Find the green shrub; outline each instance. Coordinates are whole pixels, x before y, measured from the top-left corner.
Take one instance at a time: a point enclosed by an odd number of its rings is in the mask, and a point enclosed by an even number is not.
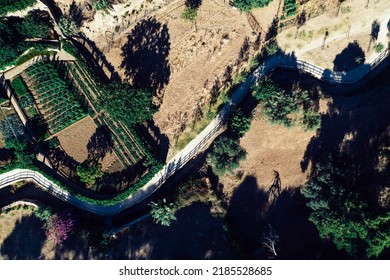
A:
[[[247,131],[249,130],[251,123],[251,116],[247,116],[240,110],[239,110],[235,112],[231,119],[231,123],[230,124],[232,131],[239,137],[240,137],[244,136]]]
[[[196,19],[197,15],[197,10],[198,12],[197,8],[187,7],[186,7],[181,16],[184,20],[190,21],[194,21]]]
[[[238,139],[234,139],[226,136],[220,136],[213,144],[211,153],[209,153],[206,159],[207,163],[210,164],[215,174],[221,176],[225,174],[225,173],[229,173],[234,169],[238,167],[240,161],[246,159],[246,151],[241,147]]]
[[[44,222],[49,218],[51,217],[53,213],[53,209],[51,207],[47,206],[40,206],[34,211],[34,215],[40,220]]]
[[[28,94],[28,90],[27,87],[20,76],[16,77],[11,83],[11,86],[16,94],[19,98],[27,95]]]
[[[321,121],[320,114],[316,111],[314,101],[309,96],[308,92],[303,90],[287,91],[283,90],[275,85],[270,79],[265,79],[260,81],[255,85],[253,87],[253,94],[255,98],[261,102],[262,111],[265,116],[271,123],[282,124],[288,127],[295,125],[301,125],[308,130],[314,129],[319,127]]]
[[[150,212],[153,218],[156,223],[159,223],[164,226],[170,226],[171,222],[175,220],[176,220],[175,213],[175,208],[173,203],[169,203],[164,199],[160,201],[156,203],[157,202],[152,202],[149,204],[151,208]]]
[[[272,0],[234,0],[234,6],[238,8],[239,10],[244,12],[248,12],[253,8],[263,7],[269,4]]]
[[[384,45],[381,43],[377,43],[374,47],[376,53],[381,53],[384,49]]]
[[[97,180],[103,176],[103,173],[101,163],[91,162],[87,160],[77,166],[76,170],[77,172],[78,177],[79,176],[81,181],[90,185],[94,184]]]
[[[23,10],[28,7],[32,6],[38,1],[34,0],[1,0],[0,11],[0,16],[4,16],[5,15],[9,12],[13,12],[21,10]]]

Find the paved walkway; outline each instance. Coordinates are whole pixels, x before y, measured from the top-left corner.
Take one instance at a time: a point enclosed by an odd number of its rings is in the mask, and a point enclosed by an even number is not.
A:
[[[238,89],[234,92],[228,103],[211,123],[194,139],[182,150],[175,156],[147,183],[143,187],[123,201],[111,206],[103,206],[87,202],[76,197],[63,190],[38,172],[27,170],[14,170],[0,175],[0,188],[10,184],[23,180],[31,180],[44,189],[62,200],[85,210],[102,215],[113,215],[140,202],[149,196],[161,186],[165,183],[167,179],[194,157],[219,134],[226,120],[249,91],[255,81],[279,67],[298,69],[317,78],[331,83],[348,84],[353,83],[362,78],[390,54],[387,48],[379,57],[373,58],[365,64],[358,67],[348,72],[336,72],[318,67],[309,63],[287,55],[277,55],[270,58],[250,75],[246,81],[240,85]],[[6,72],[6,78],[12,77],[24,70],[24,64]],[[388,45],[386,33],[380,33],[377,42],[382,42],[386,46]],[[388,19],[389,17],[381,21],[381,30],[387,30]],[[60,52],[58,55],[59,59],[69,60],[69,57]]]
[[[326,72],[326,70],[295,59],[288,56],[282,56],[273,56],[251,74],[245,82],[233,93],[232,97],[228,103],[211,123],[194,139],[182,150],[165,165],[163,169],[156,174],[151,180],[135,193],[122,202],[111,206],[103,206],[91,203],[81,200],[65,191],[38,172],[27,170],[14,170],[0,175],[0,188],[13,183],[23,180],[31,180],[44,189],[62,200],[85,210],[102,215],[114,215],[131,206],[142,201],[160,187],[172,175],[200,152],[203,148],[211,143],[214,138],[221,130],[225,121],[250,90],[253,83],[258,79],[269,73],[276,68],[280,67],[293,68],[297,68],[311,75],[316,76],[319,71]],[[368,72],[367,67],[344,73],[336,73],[329,70],[329,75],[320,74],[319,78],[327,80],[336,83],[349,83],[350,80],[354,80],[364,77]],[[388,50],[382,54],[381,61],[388,56],[389,52]]]

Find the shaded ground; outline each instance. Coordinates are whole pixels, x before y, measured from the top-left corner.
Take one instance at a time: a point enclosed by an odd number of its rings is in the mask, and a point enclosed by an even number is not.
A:
[[[376,53],[372,50],[376,40],[372,41],[373,37],[373,24],[375,21],[379,22],[389,14],[390,11],[387,0],[370,1],[368,8],[366,8],[367,0],[345,0],[341,5],[340,11],[337,16],[337,5],[334,5],[335,8],[327,11],[323,14],[307,21],[299,30],[297,38],[295,38],[296,30],[295,26],[284,29],[277,37],[279,45],[287,52],[295,51],[299,58],[329,69],[333,68],[332,62],[337,54],[338,54],[351,43],[356,40],[364,51],[367,58],[371,55]],[[317,1],[308,1],[308,4],[313,3]],[[322,5],[317,4],[317,9]],[[330,59],[321,59],[325,57]]]
[[[228,244],[224,238],[222,228],[222,221],[217,218],[213,218],[210,214],[210,209],[207,205],[196,203],[177,212],[177,219],[170,227],[166,227],[155,224],[150,219],[146,221],[131,227],[119,235],[118,243],[113,247],[113,259],[125,259],[129,258],[134,259],[230,259],[234,258]],[[124,251],[118,248],[126,248]]]
[[[12,210],[8,214],[2,213],[0,216],[0,258],[5,259],[35,259],[39,257],[46,238],[45,234],[41,227],[44,224],[36,218],[32,213],[32,210],[23,210]]]
[[[90,116],[88,116],[63,130],[57,134],[57,136],[60,142],[61,146],[68,155],[80,163],[87,159],[96,158],[100,160],[102,164],[102,169],[105,170],[113,161],[118,159],[111,149],[112,143],[104,134],[104,128],[98,129]]]

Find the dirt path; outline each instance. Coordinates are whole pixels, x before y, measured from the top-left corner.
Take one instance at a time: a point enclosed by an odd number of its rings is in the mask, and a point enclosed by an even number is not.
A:
[[[294,52],[294,54],[302,59],[313,63],[319,66],[332,69],[334,57],[339,53],[353,41],[357,41],[365,53],[367,62],[372,61],[377,55],[373,48],[374,44],[380,42],[386,46],[387,44],[388,23],[390,18],[390,7],[387,0],[371,1],[370,5],[365,9],[367,0],[347,0],[342,3],[339,14],[335,14],[335,10],[330,10],[321,15],[309,20],[300,28],[298,33],[295,27],[289,27],[282,31],[277,37],[277,41],[284,51],[288,53]],[[372,29],[372,25],[375,20],[379,22],[381,27],[376,42],[370,42],[370,34]]]

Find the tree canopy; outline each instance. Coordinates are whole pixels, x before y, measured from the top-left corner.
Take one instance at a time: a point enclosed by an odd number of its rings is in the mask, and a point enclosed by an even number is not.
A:
[[[253,8],[262,7],[267,5],[273,0],[234,0],[234,6],[235,6],[241,11],[248,12]]]
[[[97,180],[103,176],[103,173],[101,164],[96,162],[91,162],[87,160],[82,163],[76,168],[77,174],[80,178],[81,182],[83,182],[89,184],[94,184]]]
[[[151,210],[150,212],[155,222],[165,226],[169,226],[170,225],[172,221],[176,220],[175,213],[175,208],[173,203],[169,203],[164,199],[160,201],[156,203],[157,202],[151,202],[149,205],[151,206]]]
[[[33,5],[38,1],[35,0],[1,0],[0,11],[0,16],[6,15],[8,12],[12,12],[25,9],[26,8]]]
[[[147,120],[151,119],[157,108],[153,103],[153,92],[148,89],[135,88],[126,83],[113,83],[103,88],[104,109],[113,117],[121,121],[128,126],[132,126],[143,123]]]
[[[315,166],[315,172],[312,177],[301,191],[308,200],[307,206],[312,210],[309,220],[317,227],[320,237],[330,239],[335,245],[340,250],[344,249],[348,254],[354,257],[378,257],[383,250],[390,247],[390,212],[382,211],[376,207],[371,205],[360,193],[356,192],[355,188],[351,182],[353,182],[354,169],[345,162],[335,159],[335,156],[330,155],[324,159]]]
[[[222,136],[215,141],[212,148],[212,152],[207,156],[207,161],[211,166],[214,173],[221,176],[226,173],[231,171],[239,166],[239,162],[244,159],[245,159],[246,155],[246,151],[240,146],[238,139],[234,139],[226,136]]]

